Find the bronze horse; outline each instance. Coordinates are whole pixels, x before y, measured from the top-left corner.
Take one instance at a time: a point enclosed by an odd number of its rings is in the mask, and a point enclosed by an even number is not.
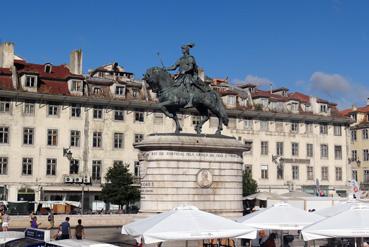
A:
[[[176,113],[188,103],[190,96],[186,89],[185,85],[175,85],[174,81],[170,73],[168,73],[165,69],[157,67],[147,69],[143,79],[148,83],[150,87],[157,95],[160,102],[159,105],[161,111],[167,116],[171,118],[175,121],[176,125],[175,133],[179,133],[182,130]],[[201,118],[195,127],[196,134],[201,134],[203,124],[209,119],[209,111],[218,118],[218,127],[215,134],[220,135],[223,128],[222,124],[227,126],[229,120],[224,106],[222,100],[217,92],[210,90],[208,92],[204,92],[195,86],[191,86],[194,91],[193,104],[199,113]]]

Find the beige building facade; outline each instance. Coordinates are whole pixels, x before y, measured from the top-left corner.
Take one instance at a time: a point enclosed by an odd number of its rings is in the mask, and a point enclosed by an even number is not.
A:
[[[14,54],[14,44],[4,42],[0,47],[0,190],[1,199],[10,201],[35,200],[65,200],[84,201],[85,208],[92,208],[93,203],[99,200],[99,194],[107,170],[116,162],[128,163],[134,176],[140,178],[140,167],[137,156],[139,152],[132,145],[139,142],[149,134],[173,132],[175,128],[174,122],[158,111],[156,98],[143,81],[135,79],[134,76],[116,63],[108,64],[92,70],[87,74],[82,74],[82,51],[71,52],[69,65],[35,64],[29,63]],[[341,116],[333,103],[299,93],[289,93],[287,88],[263,91],[250,84],[233,86],[225,81],[213,79],[208,83],[221,94],[227,108],[230,119],[229,126],[224,129],[223,134],[234,137],[241,142],[252,146],[252,150],[244,154],[244,168],[250,170],[260,189],[280,193],[298,189],[314,193],[318,179],[321,190],[327,195],[336,192],[345,194],[347,182],[351,173],[348,168],[348,151],[349,119]],[[194,126],[199,118],[193,111],[184,111],[179,116],[184,132],[194,133]],[[203,133],[215,133],[218,124],[214,117],[204,125]]]

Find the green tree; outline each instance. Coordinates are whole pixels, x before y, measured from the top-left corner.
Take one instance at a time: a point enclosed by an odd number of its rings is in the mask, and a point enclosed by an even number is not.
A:
[[[103,186],[101,194],[104,201],[107,202],[118,205],[122,208],[124,204],[125,205],[129,206],[130,204],[135,202],[140,199],[140,191],[138,187],[134,183],[134,178],[129,171],[129,164],[123,164],[118,162],[113,165],[114,166],[109,168],[107,173],[105,177],[106,182]]]
[[[243,173],[243,196],[248,196],[248,195],[256,193],[257,189],[257,182],[253,179],[250,171],[246,170]]]

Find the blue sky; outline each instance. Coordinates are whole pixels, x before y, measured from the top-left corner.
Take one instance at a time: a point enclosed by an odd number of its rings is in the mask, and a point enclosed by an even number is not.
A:
[[[369,94],[369,1],[317,0],[241,1],[203,1],[197,0],[175,1],[171,0],[137,1],[40,1],[7,1],[2,3],[2,13],[0,33],[0,41],[13,41],[16,45],[16,53],[30,62],[39,63],[50,62],[54,64],[67,63],[71,49],[83,48],[84,56],[84,71],[108,63],[116,61],[140,78],[148,67],[160,65],[156,52],[160,52],[165,65],[171,65],[181,55],[180,46],[184,43],[193,42],[197,45],[191,52],[210,77],[227,77],[234,83],[255,81],[264,86],[271,82],[274,87],[286,86],[292,90],[318,96],[338,103],[340,108],[348,107],[352,104],[364,105]]]

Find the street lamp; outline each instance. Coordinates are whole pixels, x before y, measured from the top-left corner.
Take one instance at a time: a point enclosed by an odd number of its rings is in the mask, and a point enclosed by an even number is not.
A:
[[[68,148],[63,148],[63,156],[66,157],[67,157],[67,159],[71,161],[73,159],[72,157],[73,153],[71,152],[70,147]]]

